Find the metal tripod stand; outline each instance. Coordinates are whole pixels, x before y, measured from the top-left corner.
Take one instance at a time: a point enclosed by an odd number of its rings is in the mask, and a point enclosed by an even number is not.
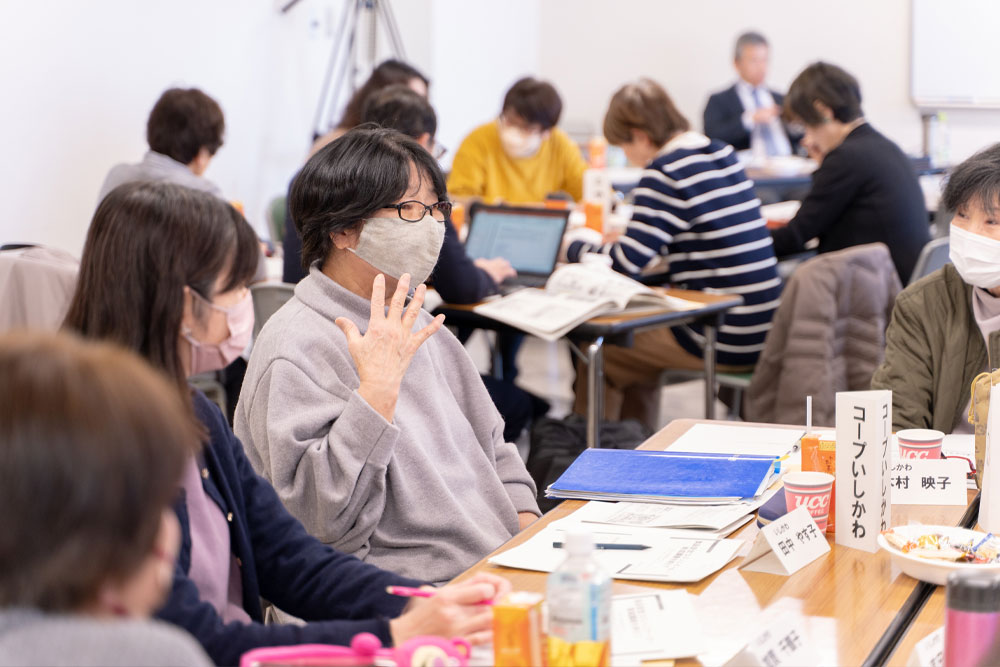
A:
[[[362,71],[372,71],[376,65],[377,51],[377,37],[379,22],[383,23],[393,56],[398,59],[405,60],[405,50],[395,17],[389,0],[346,0],[333,44],[333,48],[324,78],[313,125],[314,139],[325,133],[333,124],[332,115],[338,111],[345,84],[350,85],[350,93],[356,89],[357,74]],[[363,69],[358,63],[358,35],[359,27],[367,15],[368,22],[367,52]]]

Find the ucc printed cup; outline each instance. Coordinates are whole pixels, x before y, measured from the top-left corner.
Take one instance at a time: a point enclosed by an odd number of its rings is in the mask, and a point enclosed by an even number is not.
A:
[[[816,523],[821,532],[826,530],[830,512],[831,494],[835,478],[831,474],[813,471],[789,472],[783,478],[783,482],[787,511],[790,512],[800,507],[805,507]]]
[[[901,459],[940,459],[944,432],[928,429],[907,429],[896,432]]]

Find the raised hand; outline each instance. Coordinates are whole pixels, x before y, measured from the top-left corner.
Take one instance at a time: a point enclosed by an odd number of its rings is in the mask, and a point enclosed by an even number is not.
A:
[[[445,316],[440,315],[424,328],[414,331],[414,326],[424,300],[426,288],[423,284],[418,286],[410,304],[403,310],[410,281],[410,274],[403,274],[399,280],[387,312],[385,308],[385,277],[380,273],[374,278],[371,302],[371,315],[366,333],[362,335],[356,325],[347,318],[338,318],[335,322],[347,338],[349,351],[358,371],[360,382],[358,392],[367,403],[388,421],[392,421],[402,379],[416,351],[426,340],[440,329]]]

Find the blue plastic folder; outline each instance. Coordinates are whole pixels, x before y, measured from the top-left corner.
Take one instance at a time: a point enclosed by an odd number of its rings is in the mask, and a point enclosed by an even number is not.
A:
[[[573,463],[546,491],[547,497],[604,500],[659,501],[680,502],[730,501],[756,497],[767,488],[773,472],[774,457],[764,456],[636,450],[587,449]]]

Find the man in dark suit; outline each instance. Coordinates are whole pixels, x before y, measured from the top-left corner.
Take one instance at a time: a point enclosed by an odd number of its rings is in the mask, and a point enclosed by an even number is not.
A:
[[[705,134],[711,138],[720,140],[733,146],[737,150],[747,150],[753,148],[755,153],[771,156],[789,155],[795,151],[799,138],[790,134],[781,119],[781,107],[783,96],[765,85],[769,56],[769,47],[765,38],[757,32],[748,32],[741,35],[736,42],[734,57],[734,65],[739,75],[738,81],[728,89],[711,95],[705,108],[703,116]]]

